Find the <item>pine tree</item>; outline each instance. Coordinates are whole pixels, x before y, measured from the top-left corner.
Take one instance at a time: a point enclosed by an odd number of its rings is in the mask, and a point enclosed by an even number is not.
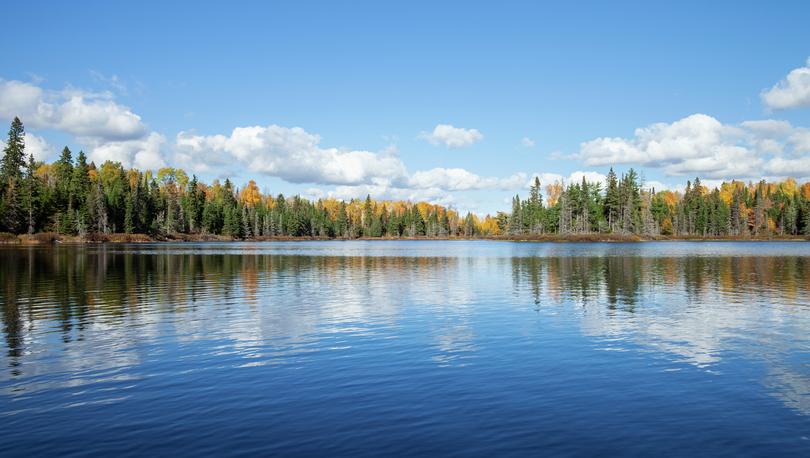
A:
[[[4,184],[13,179],[18,183],[22,182],[23,174],[23,169],[25,166],[25,137],[24,126],[18,117],[15,117],[8,132],[8,136],[4,150],[4,154],[0,171],[0,176]]]
[[[509,224],[509,230],[510,234],[515,235],[519,234],[523,232],[523,210],[520,198],[518,194],[512,199],[512,211]]]
[[[619,218],[620,204],[620,199],[617,176],[612,167],[611,167],[607,176],[607,187],[605,195],[605,199],[604,212],[607,219],[609,228],[611,231],[615,231],[617,222]]]
[[[373,207],[370,195],[367,195],[364,205],[363,210],[363,219],[362,224],[363,236],[368,237],[374,237],[371,233],[371,229],[372,221],[374,217],[373,211]]]
[[[539,233],[543,232],[542,216],[543,208],[543,197],[541,191],[541,184],[539,177],[535,177],[534,181],[530,189],[530,196],[526,206],[528,208],[526,225],[531,233]]]
[[[805,206],[804,215],[804,235],[809,236],[810,236],[810,202],[807,202]]]
[[[98,232],[105,233],[105,234],[109,232],[108,217],[107,207],[104,194],[102,189],[100,180],[96,180],[96,186],[94,191],[92,194],[93,218],[93,228]],[[85,224],[80,218],[77,222],[81,225]]]
[[[128,195],[125,202],[124,225],[124,233],[133,233],[136,231],[135,220],[135,214],[136,216],[134,201],[134,192],[131,191]]]
[[[390,237],[401,237],[401,221],[398,215],[393,211],[388,215],[388,223],[386,229],[386,234]]]
[[[36,230],[38,225],[37,222],[40,204],[41,188],[42,184],[39,178],[36,174],[37,165],[32,153],[30,154],[26,169],[25,181],[26,185],[26,189],[25,204],[27,216],[27,230],[29,234],[33,234]]]
[[[253,235],[251,231],[251,220],[249,216],[247,207],[243,205],[241,211],[241,226],[243,235],[245,238],[249,238]]]
[[[77,212],[77,219],[85,224],[89,217],[89,213],[86,200],[90,186],[90,179],[88,174],[89,170],[85,154],[81,150],[72,171],[68,195],[70,200],[69,207],[74,208]]]
[[[56,182],[57,196],[57,204],[63,208],[67,207],[70,203],[70,185],[73,173],[73,163],[72,154],[69,148],[66,145],[61,152],[60,157],[54,165]]]
[[[25,165],[25,145],[24,138],[25,134],[23,125],[19,118],[15,117],[9,130],[0,171],[0,208],[2,212],[0,223],[3,229],[15,233],[23,232],[22,224],[24,211],[22,202],[23,184],[23,169]]]

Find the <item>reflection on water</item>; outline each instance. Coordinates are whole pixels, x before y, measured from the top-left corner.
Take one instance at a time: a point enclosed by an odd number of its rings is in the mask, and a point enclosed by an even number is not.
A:
[[[806,359],[810,352],[810,257],[759,257],[682,258],[605,257],[529,258],[513,258],[513,280],[516,286],[532,296],[537,306],[568,307],[579,319],[582,332],[587,335],[628,340],[672,358],[709,370],[727,355],[755,360],[767,368],[767,378],[761,381],[789,406],[806,415],[810,415],[810,371]]]
[[[26,431],[0,442],[21,454],[28,447],[55,447],[44,438],[59,438],[64,431],[45,419],[79,422],[100,429],[99,418],[116,418],[121,426],[138,423],[144,430],[194,422],[180,437],[203,444],[212,424],[187,418],[169,421],[175,410],[198,416],[214,411],[234,420],[257,408],[277,416],[255,418],[267,436],[250,443],[257,451],[330,450],[335,453],[372,454],[385,444],[388,452],[442,452],[440,442],[407,449],[409,439],[437,434],[446,439],[481,430],[491,418],[501,421],[466,446],[468,452],[504,452],[510,443],[525,451],[541,445],[565,453],[610,452],[612,445],[571,431],[596,426],[593,418],[627,406],[671,414],[674,427],[687,432],[701,408],[741,410],[747,418],[706,419],[692,446],[710,447],[734,436],[735,427],[774,428],[767,441],[738,442],[757,455],[756,444],[769,443],[769,450],[805,451],[810,404],[810,256],[803,244],[585,245],[411,242],[333,243],[305,244],[183,245],[2,248],[1,252],[2,318],[4,341],[0,348],[0,418]],[[625,412],[614,419],[617,435],[637,434],[662,445],[682,445],[683,434],[641,423],[644,418]],[[388,443],[325,424],[331,416],[352,411],[354,427],[385,428]],[[115,430],[105,432],[121,439],[86,452],[120,451],[127,440],[146,440],[138,432]],[[232,436],[198,452],[248,444]],[[316,409],[324,418],[299,418],[301,409]],[[615,378],[633,386],[607,389],[606,381]],[[557,431],[546,438],[531,435],[531,431]],[[644,447],[622,451],[644,453]]]

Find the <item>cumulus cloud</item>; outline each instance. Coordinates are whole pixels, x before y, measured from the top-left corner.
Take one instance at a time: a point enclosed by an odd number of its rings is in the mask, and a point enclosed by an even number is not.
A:
[[[141,137],[146,134],[146,128],[139,116],[126,107],[115,102],[110,93],[95,93],[69,88],[59,91],[48,91],[27,82],[0,80],[0,117],[7,119],[19,116],[29,127],[61,130],[78,137],[89,137],[114,140],[123,140]]]
[[[470,146],[475,143],[483,139],[483,135],[476,129],[468,129],[455,127],[449,124],[438,124],[431,133],[423,132],[420,137],[435,145],[443,145],[449,148],[458,148]]]
[[[749,178],[762,176],[763,170],[787,170],[780,166],[783,156],[787,156],[797,164],[810,162],[810,157],[798,157],[810,149],[810,130],[796,127],[785,121],[775,120],[746,121],[738,125],[727,125],[710,116],[703,114],[694,114],[671,123],[658,123],[636,130],[632,138],[602,137],[582,143],[577,157],[590,166],[622,164],[632,164],[660,168],[669,176],[696,175],[707,178]]]
[[[528,137],[523,137],[521,140],[521,145],[528,148],[531,148],[535,146],[535,141],[532,139]]]
[[[167,166],[162,150],[166,140],[164,136],[154,132],[143,138],[125,140],[100,142],[93,144],[94,139],[90,139],[90,152],[88,157],[93,161],[100,164],[108,160],[121,163],[126,167],[153,170]]]
[[[789,137],[789,141],[793,148],[795,153],[810,153],[810,129],[804,128],[798,128],[793,131]]]
[[[371,195],[378,199],[387,200],[409,200],[414,202],[421,201],[448,206],[453,206],[456,198],[445,190],[436,187],[430,188],[422,188],[416,189],[408,187],[389,186],[379,185],[359,185],[357,186],[337,186],[334,190],[320,194],[330,197],[344,200],[357,199],[361,199],[368,195]]]
[[[810,157],[790,158],[778,157],[774,157],[766,163],[764,170],[769,174],[778,177],[792,176],[795,177],[810,177]]]
[[[224,167],[244,167],[251,171],[281,178],[289,182],[348,185],[369,184],[387,185],[403,180],[406,174],[405,166],[396,155],[358,150],[349,150],[334,148],[324,148],[320,146],[320,137],[297,127],[289,128],[276,125],[235,128],[229,136],[220,135],[204,136],[186,132],[178,133],[176,143],[176,158],[179,164],[193,171],[207,172]]]
[[[235,128],[229,135],[199,135],[188,132],[178,134],[175,146],[175,163],[191,171],[229,174],[246,169],[295,183],[307,183],[336,186],[328,191],[315,187],[308,188],[303,194],[312,198],[332,197],[342,199],[362,198],[369,194],[381,199],[424,201],[450,206],[456,201],[452,192],[488,189],[509,190],[521,189],[526,182],[527,174],[520,173],[505,177],[485,177],[461,168],[436,168],[409,173],[404,164],[395,153],[322,147],[320,137],[301,128],[271,125]]]
[[[126,167],[155,168],[166,165],[161,147],[166,143],[162,135],[149,131],[139,116],[127,107],[117,103],[111,93],[83,91],[70,87],[60,90],[46,90],[32,83],[10,80],[0,80],[0,118],[9,119],[19,116],[28,128],[60,131],[73,136],[80,145],[88,150],[88,157],[97,163],[107,160],[119,161]],[[31,137],[26,146],[43,159],[50,159],[54,149],[40,137]]]
[[[810,58],[808,58],[806,66],[797,68],[793,70],[782,80],[776,83],[771,89],[763,91],[760,95],[763,102],[768,108],[775,109],[785,109],[803,107],[810,107]]]
[[[29,132],[26,132],[24,137],[25,147],[25,154],[32,154],[37,161],[49,161],[55,158],[56,149],[42,137],[33,134]],[[0,150],[4,149],[6,144],[4,140],[3,142],[0,142]]]
[[[36,161],[49,161],[53,159],[55,150],[44,138],[35,135],[29,132],[26,132],[24,138],[26,155],[33,154]],[[2,156],[2,151],[4,151],[6,146],[5,140],[0,139],[0,156]]]
[[[525,188],[531,187],[534,183],[535,178],[539,178],[542,186],[554,183],[560,183],[564,185],[580,183],[584,177],[589,183],[600,183],[604,189],[607,177],[601,173],[593,171],[576,171],[566,176],[555,173],[544,173],[538,172],[531,174],[528,181],[524,185]]]
[[[657,192],[658,191],[666,190],[677,191],[679,190],[681,185],[677,185],[675,186],[655,180],[649,180],[644,183],[644,189],[653,189]]]
[[[425,189],[435,188],[453,191],[457,191],[481,189],[493,189],[510,190],[519,187],[526,179],[526,174],[520,173],[505,178],[487,177],[482,177],[478,175],[461,168],[435,168],[429,170],[416,172],[410,176],[408,183],[412,188]]]

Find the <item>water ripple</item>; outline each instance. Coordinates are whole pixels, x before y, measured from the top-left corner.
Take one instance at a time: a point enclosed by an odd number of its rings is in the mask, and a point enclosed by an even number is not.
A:
[[[672,455],[808,455],[810,447],[810,243],[715,243],[585,244],[391,241],[351,242],[120,245],[0,248],[3,340],[0,344],[0,415],[7,427],[0,444],[8,455],[280,454],[359,455],[401,454],[490,455],[543,453],[558,455],[646,455],[666,450]]]

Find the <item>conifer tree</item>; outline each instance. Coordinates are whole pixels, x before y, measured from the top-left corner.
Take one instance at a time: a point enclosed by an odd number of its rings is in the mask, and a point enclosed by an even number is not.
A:
[[[27,225],[27,232],[32,235],[38,228],[37,220],[39,215],[41,194],[41,181],[36,173],[37,164],[32,154],[30,154],[26,169],[25,181],[26,189],[25,201]]]
[[[9,130],[0,171],[0,210],[2,214],[0,221],[3,230],[18,233],[22,231],[23,211],[22,205],[23,181],[23,169],[25,165],[25,136],[24,127],[19,118],[15,117]]]

